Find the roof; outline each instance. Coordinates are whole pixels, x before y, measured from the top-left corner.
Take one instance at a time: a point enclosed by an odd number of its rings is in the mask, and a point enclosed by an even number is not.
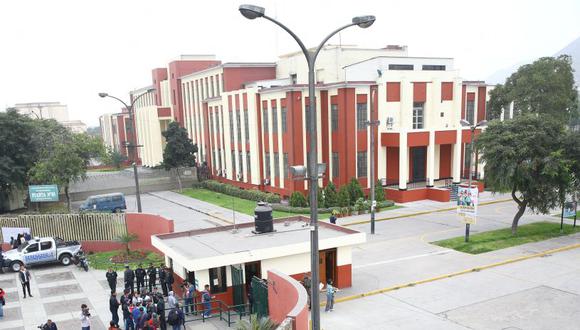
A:
[[[272,62],[228,62],[218,65],[214,66],[201,70],[190,73],[179,77],[182,80],[193,76],[202,75],[207,72],[218,69],[237,67],[253,68],[254,67],[276,67],[276,63]]]
[[[274,220],[274,232],[270,233],[258,234],[253,233],[255,223],[247,223],[236,226],[227,226],[189,231],[153,236],[152,241],[154,246],[189,270],[200,270],[240,263],[307,253],[310,248],[310,227],[308,218],[301,216]],[[320,249],[325,249],[360,244],[366,241],[365,234],[354,230],[320,221],[319,226],[319,239]]]

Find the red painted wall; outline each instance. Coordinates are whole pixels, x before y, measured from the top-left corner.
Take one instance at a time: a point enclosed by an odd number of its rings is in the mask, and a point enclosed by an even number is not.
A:
[[[409,132],[407,136],[407,144],[409,147],[422,146],[428,146],[429,144],[429,132]]]
[[[336,286],[341,289],[343,288],[347,288],[352,286],[352,266],[353,265],[349,264],[347,265],[343,265],[337,266],[337,275]]]
[[[477,117],[477,122],[479,122],[485,119],[486,117],[486,87],[484,86],[480,86],[482,87],[478,87],[478,96]]]
[[[404,203],[427,199],[443,202],[448,202],[450,199],[450,191],[446,189],[432,188],[421,188],[402,191],[397,189],[385,188],[386,198],[398,203]]]
[[[389,102],[400,102],[400,83],[398,82],[387,82],[386,85],[387,97],[386,101]]]
[[[439,178],[446,178],[451,177],[451,144],[444,144],[440,145],[440,151],[439,156],[440,154],[439,174]]]
[[[456,132],[455,130],[452,130],[448,131],[436,131],[435,134],[435,144],[452,144],[456,143]]]
[[[126,213],[126,223],[128,232],[138,235],[138,241],[130,243],[130,247],[133,249],[142,249],[161,253],[151,245],[151,236],[153,235],[170,233],[174,232],[174,225],[173,220],[169,220],[158,215],[143,213]]]
[[[226,92],[235,90],[242,89],[244,83],[250,82],[258,80],[271,79],[275,79],[275,67],[226,67],[223,69],[224,85],[224,90]]]
[[[399,147],[387,147],[387,180],[390,182],[398,182],[399,178]]]
[[[446,189],[436,188],[431,188],[427,189],[427,199],[442,202],[449,202],[450,200],[450,190]]]
[[[413,101],[416,102],[425,102],[426,100],[426,83],[424,82],[417,82],[413,83]]]
[[[441,85],[441,101],[448,101],[453,100],[453,82],[442,82]]]
[[[152,77],[153,85],[156,90],[154,93],[155,103],[157,106],[161,106],[161,99],[160,95],[161,87],[161,83],[163,80],[167,80],[167,69],[165,68],[157,68],[152,70]]]
[[[466,101],[466,85],[463,85],[462,87],[461,104],[461,119],[465,119]]]
[[[308,316],[307,293],[303,286],[297,281],[291,277],[282,273],[275,271],[268,271],[268,302],[270,318],[276,323],[280,323],[289,316],[293,321],[293,325],[292,329],[301,330],[308,330]]]

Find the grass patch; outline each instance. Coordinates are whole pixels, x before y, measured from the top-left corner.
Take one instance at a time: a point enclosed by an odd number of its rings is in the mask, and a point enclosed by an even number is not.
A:
[[[497,250],[528,243],[542,241],[548,239],[572,234],[580,232],[580,227],[573,228],[572,225],[564,224],[564,233],[560,233],[560,223],[538,222],[519,226],[517,235],[512,237],[511,228],[502,229],[475,234],[470,236],[470,242],[464,242],[464,236],[433,242],[432,244],[471,254],[478,254]]]
[[[93,253],[88,254],[88,259],[91,267],[95,269],[107,270],[110,266],[117,271],[124,269],[125,263],[123,260],[126,252],[122,250],[116,250],[118,251],[113,251]],[[163,257],[156,253],[144,251],[132,251],[130,257],[134,260],[128,263],[132,269],[135,269],[139,263],[142,263],[144,267],[148,267],[150,263],[157,265],[164,263]],[[117,260],[117,262],[113,262],[113,260]]]
[[[201,188],[185,188],[181,194],[225,208],[232,210],[233,209],[238,212],[254,216],[254,210],[257,204],[256,202],[227,195]],[[273,211],[273,218],[292,217],[300,214],[280,211]],[[319,219],[325,219],[329,218],[330,214],[319,214]],[[302,215],[308,215],[307,213]]]

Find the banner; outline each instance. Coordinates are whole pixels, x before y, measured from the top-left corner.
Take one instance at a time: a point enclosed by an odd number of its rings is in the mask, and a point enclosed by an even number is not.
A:
[[[11,237],[15,239],[17,238],[18,234],[28,233],[32,234],[30,228],[20,227],[2,227],[1,232],[2,230],[3,243],[10,243],[10,241]]]
[[[572,218],[575,216],[576,212],[576,204],[577,202],[573,201],[575,202],[566,202],[564,205],[563,216],[567,218]]]
[[[475,224],[476,222],[478,201],[478,194],[479,192],[477,187],[467,188],[469,187],[458,187],[458,192],[457,211],[463,222],[471,224]]]
[[[57,185],[30,185],[29,188],[30,202],[55,202],[59,201],[59,193]]]

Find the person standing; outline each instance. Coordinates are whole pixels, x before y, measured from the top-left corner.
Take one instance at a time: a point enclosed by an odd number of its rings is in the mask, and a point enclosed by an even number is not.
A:
[[[172,286],[174,282],[174,278],[173,271],[171,268],[165,268],[166,276],[165,283],[166,281],[167,290],[168,292],[173,291],[173,290]]]
[[[194,301],[193,298],[195,294],[195,286],[188,283],[186,283],[184,289],[184,304],[185,304],[184,308],[185,314],[189,314],[194,312],[194,304],[193,306]]]
[[[335,212],[333,212],[330,217],[330,219],[329,217],[330,223],[335,224],[336,224],[337,217],[336,216],[334,213]]]
[[[157,313],[159,316],[160,328],[161,330],[165,330],[167,329],[165,316],[165,305],[163,297],[161,294],[158,294],[158,298],[156,308],[157,306]]]
[[[210,317],[211,313],[211,300],[215,298],[215,296],[211,296],[210,291],[210,286],[206,284],[204,287],[204,291],[202,291],[202,301],[204,309],[203,313],[205,317]]]
[[[130,306],[130,301],[126,301],[128,302],[122,304],[122,308],[125,330],[133,330],[134,328],[134,324],[131,313]]]
[[[106,278],[111,291],[111,292],[115,292],[116,291],[116,287],[118,274],[110,267],[109,268],[106,274]]]
[[[141,288],[145,288],[144,281],[146,271],[143,269],[142,264],[139,264],[137,268],[135,270],[136,284],[138,293],[139,292],[141,292]]]
[[[175,296],[173,291],[170,291],[168,297],[167,301],[168,307],[170,310],[174,308],[177,303],[177,300]]]
[[[32,297],[30,290],[30,274],[29,272],[23,264],[20,268],[20,269],[19,275],[25,300],[26,296],[26,288],[29,296]]]
[[[132,295],[134,291],[134,284],[135,274],[133,270],[128,266],[130,265],[126,265],[125,268],[124,275],[124,279],[125,289],[129,289],[131,293]]]
[[[176,304],[174,308],[171,309],[168,315],[168,323],[172,326],[172,330],[180,330],[184,325],[185,317],[179,305],[180,304]]]
[[[168,296],[168,292],[166,284],[166,278],[167,274],[164,268],[164,265],[160,265],[159,270],[159,279],[160,285],[162,289],[163,294],[166,298]]]
[[[157,271],[155,267],[154,268],[153,263],[150,263],[150,265],[148,269],[147,268],[148,282],[148,287],[150,292],[152,292],[154,287],[156,287],[156,277]]]
[[[86,304],[82,304],[81,307],[81,312],[80,316],[81,326],[82,330],[90,330],[91,323],[90,320],[91,315],[89,310]]]
[[[309,275],[309,273],[308,273],[304,275],[303,280],[302,282],[304,287],[306,290],[307,294],[307,298],[308,302],[309,310],[311,309],[311,279]]]
[[[119,320],[118,311],[120,304],[116,296],[116,295],[115,291],[111,292],[111,298],[110,296],[109,306],[112,317],[112,321],[116,327],[119,327]]]
[[[326,289],[326,296],[327,300],[325,308],[325,312],[332,311],[333,311],[334,299],[335,293],[337,292],[337,288],[333,286],[333,284],[332,279],[328,279]]]
[[[3,308],[5,304],[5,293],[3,289],[1,287],[0,289],[0,320],[2,320],[4,315],[3,314]]]

